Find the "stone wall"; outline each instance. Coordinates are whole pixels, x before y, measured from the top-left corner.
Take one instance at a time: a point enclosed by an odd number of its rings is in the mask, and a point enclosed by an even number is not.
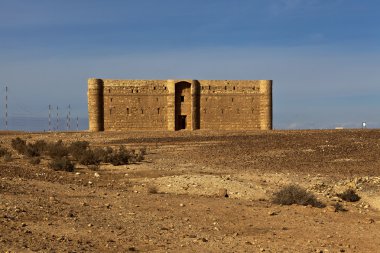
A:
[[[272,111],[271,92],[271,81],[263,80],[200,80],[201,86],[200,107],[201,129],[210,129],[233,130],[239,129],[248,130],[262,129],[264,130],[272,128]]]
[[[192,130],[199,129],[233,130],[253,130],[260,129],[265,130],[272,129],[272,81],[266,80],[133,80],[89,79],[88,84],[89,126],[90,131],[135,130],[172,130],[187,129]]]

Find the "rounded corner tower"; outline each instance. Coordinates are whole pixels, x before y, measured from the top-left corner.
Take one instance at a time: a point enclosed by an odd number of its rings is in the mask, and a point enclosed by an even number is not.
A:
[[[103,80],[101,79],[90,78],[89,80],[88,78],[88,102],[89,124],[89,131],[93,132],[104,131],[104,118],[103,113],[104,115],[103,100]]]
[[[260,92],[262,96],[261,95],[260,109],[261,107],[260,116],[261,116],[260,127],[261,130],[272,130],[273,128],[273,124],[272,119],[273,117],[272,112],[273,114],[272,105],[272,85],[273,81],[271,80],[260,80]]]

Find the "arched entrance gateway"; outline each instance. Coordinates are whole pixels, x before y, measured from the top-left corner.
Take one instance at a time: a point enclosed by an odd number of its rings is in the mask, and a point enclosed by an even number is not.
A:
[[[200,118],[199,114],[200,112],[199,108],[200,102],[200,85],[198,81],[194,80],[178,80],[174,81],[169,79],[168,83],[169,93],[173,95],[168,96],[168,130],[194,130],[200,128]]]
[[[190,129],[191,127],[191,101],[191,83],[183,81],[175,84],[175,129],[177,130],[186,129]]]

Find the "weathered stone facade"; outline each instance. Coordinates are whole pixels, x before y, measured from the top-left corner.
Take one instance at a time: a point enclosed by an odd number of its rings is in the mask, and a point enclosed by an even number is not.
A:
[[[88,95],[89,131],[134,130],[169,130],[173,131],[183,129],[193,130],[198,129],[233,130],[272,130],[272,80],[121,80],[99,79],[88,79]]]

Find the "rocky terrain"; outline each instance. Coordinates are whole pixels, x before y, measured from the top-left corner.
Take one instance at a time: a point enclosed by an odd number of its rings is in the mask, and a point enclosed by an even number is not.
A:
[[[0,132],[0,146],[12,152],[11,158],[0,157],[0,252],[201,252],[380,252],[380,130],[340,130],[244,132],[212,132],[202,131],[161,132],[59,133],[30,133]],[[97,168],[76,164],[73,172],[57,171],[50,169],[47,160],[35,165],[11,148],[11,140],[17,137],[33,142],[40,140],[72,142],[78,140],[89,141],[92,147],[116,147],[122,145],[129,149],[146,148],[147,154],[142,162],[119,166],[103,163]],[[314,195],[326,206],[322,208],[299,205],[280,205],[272,203],[273,194],[288,184],[300,185]],[[347,202],[337,195],[351,188],[361,197],[357,202]]]

